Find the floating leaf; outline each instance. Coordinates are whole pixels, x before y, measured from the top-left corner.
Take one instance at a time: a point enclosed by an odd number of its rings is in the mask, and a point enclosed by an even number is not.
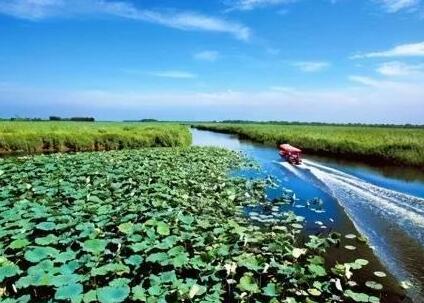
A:
[[[381,271],[377,271],[373,273],[375,274],[374,275],[378,277],[382,278],[387,276],[386,273],[385,273]]]
[[[200,296],[204,294],[206,292],[207,288],[205,286],[197,285],[199,284],[194,284],[191,288],[189,292],[189,298],[192,299],[196,296]]]
[[[70,284],[58,288],[56,291],[55,295],[55,299],[62,300],[69,300],[73,301],[77,299],[78,298],[82,298],[83,286],[80,284]]]
[[[21,271],[18,266],[14,264],[11,262],[6,262],[0,265],[0,283],[3,282],[4,279],[15,276],[21,273]]]
[[[136,286],[132,288],[132,294],[133,292],[132,299],[135,301],[147,302],[147,298],[145,290],[142,286]]]
[[[368,287],[372,289],[379,290],[383,289],[383,285],[374,281],[368,281],[364,284]]]
[[[109,287],[105,287],[97,289],[97,297],[100,303],[117,303],[125,301],[125,299],[129,296],[130,290],[131,289],[127,286],[122,286],[118,287],[114,286],[107,286]]]
[[[130,222],[125,222],[127,223],[120,224],[118,227],[119,231],[125,234],[131,234],[133,231],[134,224]]]
[[[167,236],[170,234],[170,230],[168,224],[167,224],[163,222],[158,222],[157,225],[157,231],[160,235]]]
[[[106,248],[107,242],[106,240],[98,239],[89,239],[91,240],[86,240],[83,244],[83,249],[94,254],[99,254],[103,252],[104,252],[105,248]]]
[[[59,239],[58,237],[52,234],[50,234],[44,237],[36,238],[35,241],[38,245],[48,245],[57,243]]]
[[[308,267],[309,271],[316,276],[326,276],[327,274],[325,268],[319,265],[313,264],[309,264]]]
[[[268,283],[262,290],[264,295],[270,297],[276,297],[278,294],[277,288],[275,283]]]
[[[97,302],[97,291],[95,290],[91,290],[89,291],[83,295],[83,302],[86,303]]]
[[[302,248],[293,248],[292,252],[292,256],[296,259],[298,259],[300,256],[305,254],[307,250]]]
[[[319,296],[321,295],[321,291],[317,290],[319,289],[313,288],[312,289],[308,289],[308,293],[312,295],[313,296]]]
[[[241,291],[246,291],[250,293],[258,293],[260,292],[259,287],[252,277],[252,274],[244,274],[243,277],[242,276],[238,285],[237,285],[239,289],[243,290]]]
[[[369,297],[367,294],[354,292],[352,290],[348,290],[344,292],[345,296],[351,298],[353,301],[358,302],[369,302]]]
[[[143,258],[139,255],[131,255],[131,256],[127,258],[124,262],[129,265],[132,265],[136,267],[139,267],[142,262],[143,262]]]
[[[356,250],[356,247],[351,245],[345,245],[344,247],[349,250]]]
[[[146,261],[151,262],[156,262],[160,263],[166,260],[168,260],[168,254],[164,253],[160,252],[162,253],[156,253],[149,255],[146,259]]]
[[[46,221],[48,222],[43,222],[36,225],[36,229],[37,228],[41,230],[50,231],[55,229],[56,228],[56,224],[53,222],[52,222]]]
[[[24,256],[26,260],[31,261],[29,262],[37,263],[44,259],[48,258],[49,257],[54,257],[58,255],[58,251],[54,248],[50,247],[36,247],[32,249],[27,251],[26,251]]]
[[[12,249],[20,249],[25,247],[29,245],[30,243],[27,239],[23,238],[25,239],[17,239],[11,242],[9,246]]]

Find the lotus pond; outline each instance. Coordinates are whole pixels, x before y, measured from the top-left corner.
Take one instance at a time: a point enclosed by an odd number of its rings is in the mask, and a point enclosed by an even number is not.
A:
[[[270,207],[264,192],[271,180],[250,180],[230,176],[229,172],[234,168],[255,167],[238,153],[222,149],[193,147],[189,148],[165,148],[12,158],[0,160],[0,299],[4,302],[184,302],[378,302],[382,285],[377,281],[367,281],[367,285],[359,285],[353,281],[369,261],[352,257],[351,261],[329,266],[324,258],[327,249],[339,245],[341,235],[334,233],[323,236],[310,235],[307,239],[300,237],[304,219],[290,211],[282,212],[271,220],[263,219],[258,225],[245,215],[245,207],[254,205]],[[292,195],[286,195],[273,202],[275,206],[291,203]]]

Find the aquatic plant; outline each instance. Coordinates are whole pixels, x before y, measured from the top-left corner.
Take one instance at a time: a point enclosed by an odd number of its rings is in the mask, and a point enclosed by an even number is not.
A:
[[[134,123],[104,122],[97,123],[79,122],[20,122],[2,121],[0,124],[0,153],[19,153],[24,154],[45,152],[90,151],[126,149],[145,147],[162,147],[187,146],[191,144],[191,135],[187,127],[175,124],[156,123]]]
[[[379,281],[370,281],[367,285],[372,295],[360,293],[354,286],[355,271],[369,263],[361,259],[329,268],[324,259],[327,248],[339,243],[339,235],[331,234],[327,237],[312,236],[304,241],[299,238],[303,220],[290,211],[282,213],[278,218],[260,225],[252,224],[250,218],[243,215],[243,206],[258,203],[267,203],[264,199],[264,182],[228,177],[228,170],[249,164],[239,154],[216,148],[162,148],[149,149],[12,158],[0,161],[0,297],[3,302],[48,302],[53,301],[113,303],[118,302],[294,302],[379,302]]]
[[[420,167],[424,167],[424,129],[420,128],[392,127],[346,126],[316,125],[288,125],[256,124],[238,124],[215,123],[195,125],[196,128],[236,134],[243,138],[274,146],[284,143],[289,143],[298,147],[304,151],[312,154],[335,155],[345,159],[353,159],[379,163],[400,164]]]

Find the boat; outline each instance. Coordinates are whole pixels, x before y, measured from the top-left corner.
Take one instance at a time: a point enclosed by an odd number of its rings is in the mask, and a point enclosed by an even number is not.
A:
[[[289,144],[281,144],[279,147],[280,151],[279,152],[280,156],[285,159],[290,163],[294,165],[298,165],[302,163],[301,156],[302,150],[292,146]]]

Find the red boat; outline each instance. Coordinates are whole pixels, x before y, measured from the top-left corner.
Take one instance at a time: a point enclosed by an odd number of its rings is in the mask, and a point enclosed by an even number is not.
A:
[[[288,162],[292,164],[297,165],[301,164],[301,156],[302,150],[299,149],[288,144],[282,144],[279,146],[280,150],[279,153],[281,157],[285,158]]]

